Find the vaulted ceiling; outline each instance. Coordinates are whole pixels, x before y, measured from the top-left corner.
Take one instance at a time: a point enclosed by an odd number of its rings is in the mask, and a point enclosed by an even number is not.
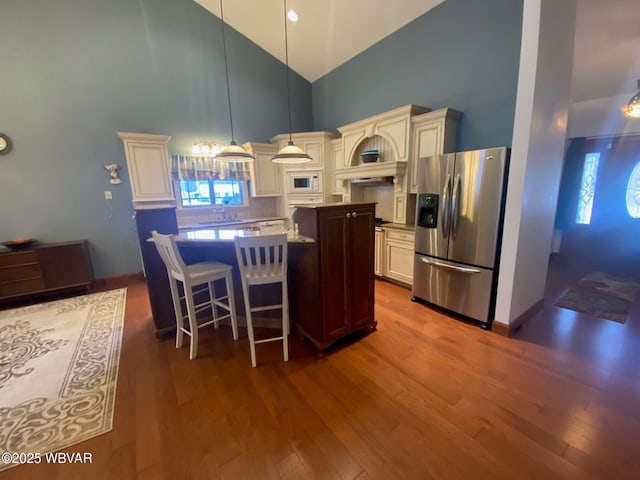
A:
[[[288,10],[294,9],[300,17],[297,23],[288,22],[289,66],[311,83],[444,1],[438,0],[287,0]],[[576,35],[572,96],[574,102],[637,92],[636,83],[640,76],[640,8],[637,0],[577,0]],[[223,3],[225,22],[281,61],[285,61],[284,36],[284,0],[228,0]],[[219,0],[194,0],[215,15],[219,16]]]
[[[298,22],[288,22],[289,66],[311,83],[445,0],[287,0],[287,10],[294,10],[299,16]],[[284,63],[285,58],[284,17],[284,0],[226,0],[223,4],[225,22]],[[215,15],[220,16],[220,0],[194,0]]]

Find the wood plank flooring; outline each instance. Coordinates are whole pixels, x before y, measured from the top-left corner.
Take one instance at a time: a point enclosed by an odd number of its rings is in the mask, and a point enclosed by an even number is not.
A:
[[[25,465],[0,473],[0,479],[277,479],[640,479],[640,314],[637,303],[625,324],[596,319],[551,306],[554,300],[573,279],[561,272],[549,285],[548,305],[510,339],[451,318],[410,299],[408,290],[383,281],[376,281],[376,315],[379,330],[318,355],[310,345],[293,335],[288,363],[282,362],[280,343],[257,345],[258,368],[251,369],[246,329],[235,343],[228,326],[202,333],[198,360],[188,361],[188,347],[176,350],[173,340],[159,341],[154,338],[145,284],[140,281],[129,284],[113,431],[65,450],[93,453],[93,465]]]

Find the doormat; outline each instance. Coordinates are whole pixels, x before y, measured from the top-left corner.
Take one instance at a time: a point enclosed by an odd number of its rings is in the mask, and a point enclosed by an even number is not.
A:
[[[626,321],[629,309],[640,289],[640,284],[625,278],[612,276],[602,272],[591,272],[580,279],[577,285],[569,289],[554,305],[563,308],[569,309],[590,315],[622,323]]]
[[[125,288],[19,308],[0,312],[0,450],[3,454],[0,464],[0,472],[18,463],[13,456],[5,457],[9,451],[14,455],[36,453],[44,455],[73,445],[111,430],[124,315],[126,292]]]

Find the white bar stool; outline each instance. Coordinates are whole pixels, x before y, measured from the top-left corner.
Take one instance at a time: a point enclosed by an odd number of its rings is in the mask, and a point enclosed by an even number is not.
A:
[[[181,348],[183,343],[183,333],[191,336],[190,353],[190,359],[195,359],[197,355],[198,341],[198,329],[213,324],[217,328],[220,321],[230,318],[231,322],[234,340],[238,340],[238,333],[231,265],[211,261],[201,262],[190,265],[185,264],[175,242],[173,235],[160,234],[156,231],[152,231],[152,236],[159,253],[167,269],[172,296],[176,320],[176,348]],[[197,314],[209,307],[212,311],[212,319],[199,324],[196,318]],[[226,288],[226,295],[216,297],[215,290],[215,282],[224,279]],[[209,289],[209,299],[196,305],[194,296]],[[184,295],[180,295],[177,281],[182,282]],[[221,315],[217,312],[216,306],[225,310],[229,313]],[[183,314],[182,301],[186,302],[186,314]],[[208,285],[198,290],[194,288],[204,284]],[[185,319],[188,319],[188,328],[185,328]]]
[[[289,308],[288,303],[287,272],[287,238],[286,234],[266,235],[243,237],[235,237],[235,250],[241,276],[250,348],[252,366],[256,368],[255,344],[282,340],[283,346],[284,361],[288,361]],[[282,335],[274,337],[255,340],[252,317],[253,312],[282,309]],[[274,283],[282,283],[282,303],[255,307],[251,307],[249,291],[249,286],[271,284]]]

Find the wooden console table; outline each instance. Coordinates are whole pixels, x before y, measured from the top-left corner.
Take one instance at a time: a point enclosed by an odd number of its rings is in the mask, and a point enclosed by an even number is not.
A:
[[[93,276],[93,271],[88,251],[88,244],[86,240],[67,242],[43,244],[27,249],[0,253],[0,301],[9,300],[28,295],[32,295],[78,287],[85,287],[89,292]]]

